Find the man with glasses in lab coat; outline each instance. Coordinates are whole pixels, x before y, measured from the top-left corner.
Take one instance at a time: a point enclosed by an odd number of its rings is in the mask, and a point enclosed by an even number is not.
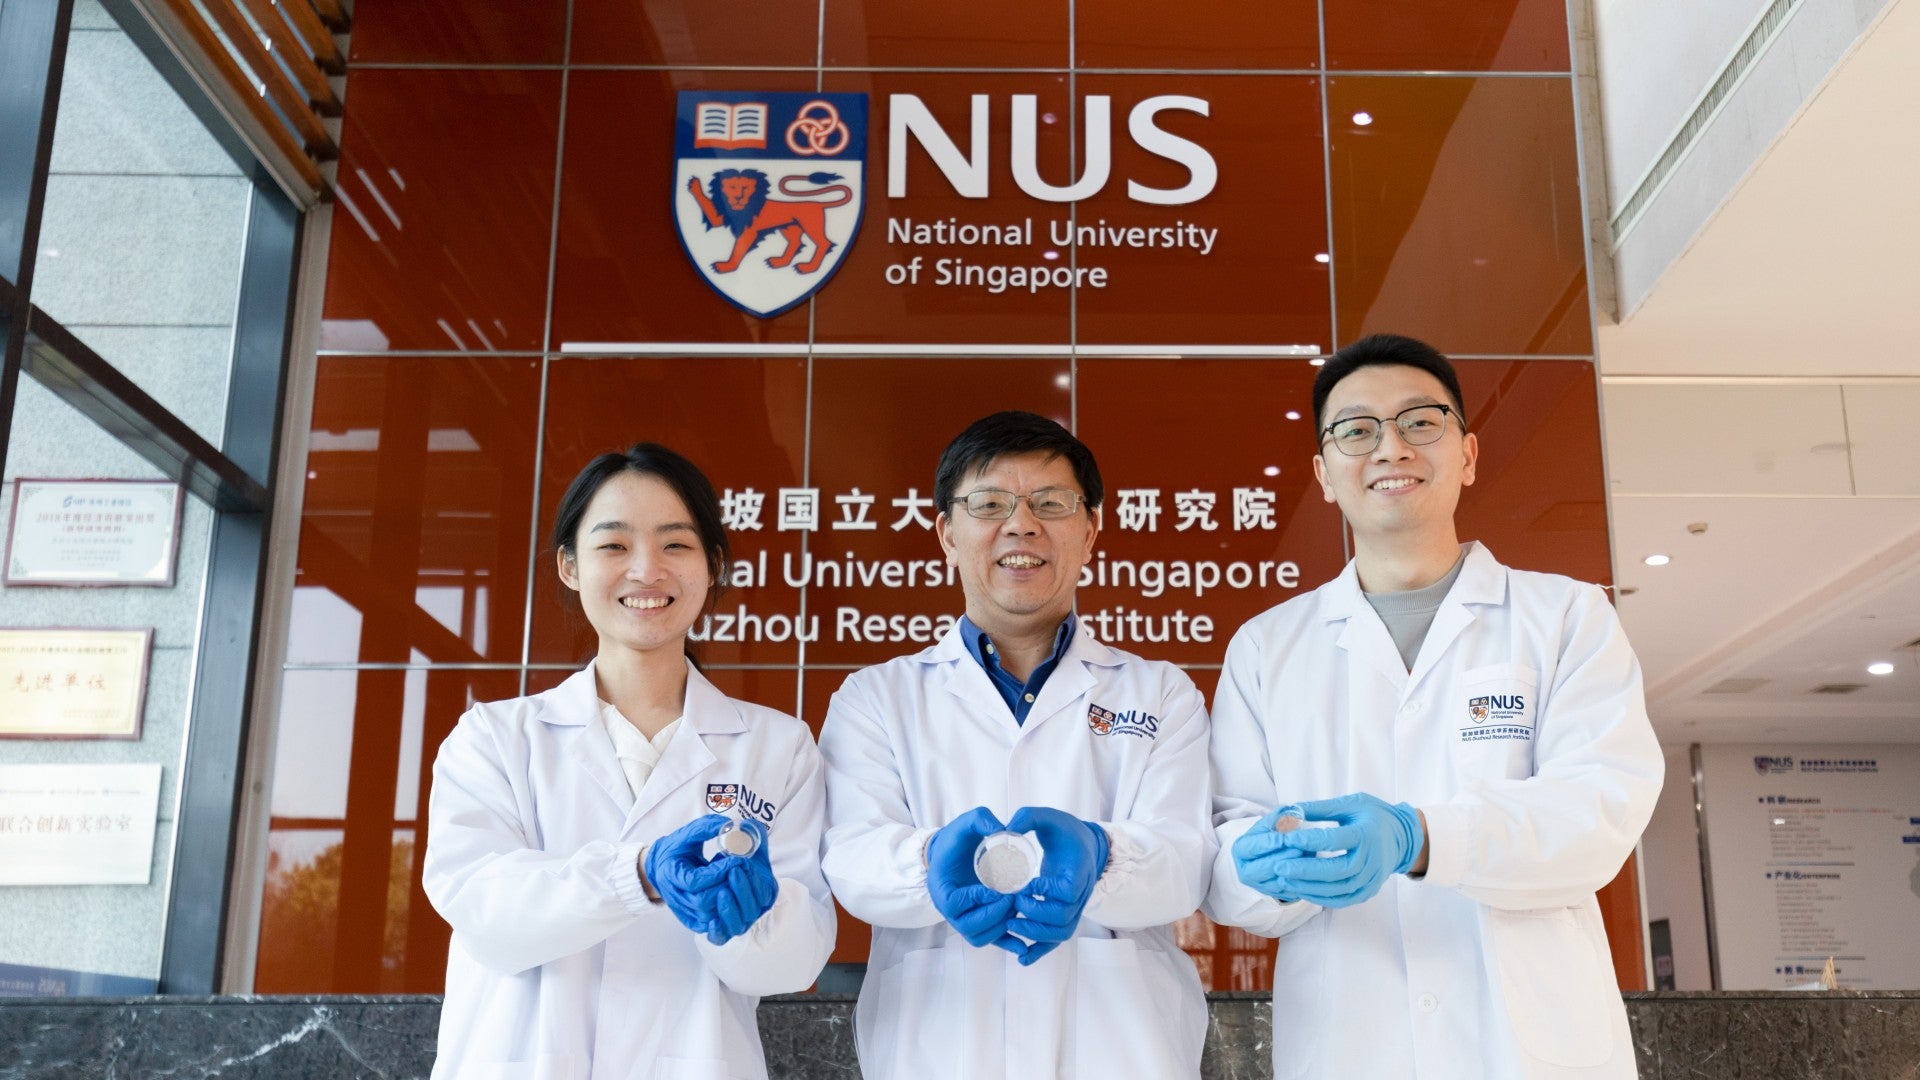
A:
[[[1639,664],[1602,589],[1564,577],[1506,568],[1479,542],[1460,543],[1453,518],[1463,488],[1473,483],[1479,454],[1452,366],[1430,345],[1380,334],[1337,351],[1316,377],[1313,407],[1321,444],[1312,464],[1326,500],[1338,503],[1352,532],[1354,558],[1335,581],[1253,618],[1231,640],[1213,709],[1212,750],[1218,852],[1206,911],[1217,921],[1279,939],[1274,972],[1274,1072],[1277,1079],[1391,1077],[1397,1080],[1631,1080],[1638,1074],[1595,892],[1615,877],[1647,822],[1662,781],[1663,759],[1647,718]]]
[[[1204,703],[1189,678],[1170,664],[1144,660],[1097,641],[1074,613],[1075,589],[1100,532],[1103,486],[1092,453],[1059,423],[1030,413],[1007,412],[980,419],[948,445],[935,474],[936,534],[963,587],[966,614],[938,645],[850,675],[833,699],[820,738],[827,769],[828,825],[822,869],[842,906],[874,927],[871,957],[855,1016],[860,1065],[868,1080],[1198,1077],[1207,1010],[1192,960],[1177,947],[1170,924],[1198,908],[1213,855]]]

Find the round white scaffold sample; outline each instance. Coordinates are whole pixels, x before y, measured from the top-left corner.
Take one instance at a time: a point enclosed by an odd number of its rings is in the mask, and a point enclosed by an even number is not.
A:
[[[737,857],[750,857],[759,851],[761,840],[759,833],[738,822],[728,822],[720,831],[715,838],[721,853]]]
[[[985,837],[976,848],[974,866],[977,877],[986,886],[1002,894],[1013,894],[1021,891],[1032,879],[1040,868],[1042,852],[1037,840],[1029,834],[1004,831]]]

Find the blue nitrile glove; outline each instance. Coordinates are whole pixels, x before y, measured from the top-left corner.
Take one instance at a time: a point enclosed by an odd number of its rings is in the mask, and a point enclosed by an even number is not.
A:
[[[1007,826],[1010,831],[1033,833],[1043,850],[1041,870],[1023,892],[1015,895],[1015,908],[1022,917],[1009,925],[1010,932],[1032,941],[1018,957],[1023,966],[1030,965],[1073,936],[1083,910],[1108,860],[1111,845],[1104,829],[1057,809],[1045,807],[1023,807],[1012,816]]]
[[[1300,899],[1336,909],[1361,903],[1376,895],[1390,875],[1411,870],[1425,840],[1418,813],[1409,803],[1390,804],[1368,793],[1354,793],[1336,798],[1299,803],[1307,820],[1336,822],[1333,828],[1303,829],[1280,836],[1289,845],[1306,852],[1342,851],[1346,853],[1328,858],[1303,859],[1285,866],[1279,873],[1286,879],[1285,887]]]
[[[757,820],[743,819],[738,826],[755,834],[759,841],[756,851],[750,856],[716,856],[712,864],[724,870],[724,877],[701,898],[711,900],[717,917],[705,933],[713,945],[722,945],[732,938],[744,933],[770,909],[777,898],[778,884],[770,863],[770,845],[766,828]]]
[[[716,886],[724,887],[727,867],[708,860],[703,851],[705,843],[716,836],[730,819],[720,814],[708,814],[655,841],[647,850],[644,867],[647,879],[682,925],[697,933],[706,934],[713,928],[718,914],[712,891]]]
[[[975,853],[982,839],[1005,828],[984,805],[961,814],[935,833],[927,847],[929,893],[938,912],[975,948],[997,943],[1012,950],[1018,943],[1006,940],[1006,929],[1013,912],[1013,897],[999,893],[980,882],[974,868]]]
[[[1299,807],[1290,805],[1277,808],[1263,817],[1237,839],[1231,849],[1237,876],[1246,885],[1281,902],[1294,902],[1301,898],[1293,890],[1287,872],[1293,862],[1305,858],[1310,860],[1314,856],[1287,842],[1288,834],[1274,832],[1274,824],[1285,812],[1299,816]]]

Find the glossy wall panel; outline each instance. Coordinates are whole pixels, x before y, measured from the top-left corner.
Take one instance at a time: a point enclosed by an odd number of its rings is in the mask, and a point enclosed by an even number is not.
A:
[[[1422,337],[1449,354],[1591,354],[1592,345],[1571,85],[1565,78],[1332,77],[1328,86],[1334,261],[1342,339],[1388,330]]]
[[[1569,70],[1569,37],[1564,0],[1485,0],[1466,4],[1444,0],[1340,0],[1325,3],[1327,64],[1329,70],[1429,72],[1564,72]]]
[[[1565,11],[1551,0],[1028,3],[945,6],[890,0],[784,0],[751,6],[656,0],[532,0],[454,16],[441,1],[359,0],[349,85],[283,707],[270,916],[262,935],[262,990],[438,989],[447,931],[412,891],[420,796],[435,747],[467,698],[549,690],[593,654],[597,641],[555,573],[549,529],[566,484],[595,453],[653,439],[687,452],[713,479],[735,550],[734,583],[696,628],[694,651],[716,686],[820,725],[849,671],[927,646],[962,610],[962,594],[934,536],[933,476],[940,449],[972,419],[1009,407],[1059,418],[1093,447],[1108,485],[1097,552],[1078,602],[1089,634],[1182,666],[1210,696],[1227,642],[1242,622],[1337,575],[1348,553],[1343,522],[1312,476],[1314,360],[1375,330],[1421,335],[1456,357],[1482,458],[1458,520],[1510,565],[1606,582],[1610,568]],[[691,261],[676,218],[689,204],[674,146],[679,95],[809,93],[867,94],[866,160],[805,161],[818,132],[773,129],[714,158],[838,175],[863,200],[859,217],[831,218],[838,267],[811,298],[769,320],[748,315]],[[1210,988],[1261,989],[1273,976],[1265,944],[1194,918],[1176,929]],[[836,963],[864,962],[868,928],[843,917]],[[748,258],[772,259],[791,206],[768,219]],[[333,899],[291,921],[290,881]],[[332,933],[313,964],[297,938]]]
[[[537,351],[543,347],[561,80],[559,72],[443,69],[373,70],[354,74],[342,130],[337,209],[333,211],[321,348],[348,351]]]
[[[388,362],[374,357],[324,357],[316,377],[288,660],[297,663],[516,663],[520,662],[541,364],[536,359],[440,357]]]

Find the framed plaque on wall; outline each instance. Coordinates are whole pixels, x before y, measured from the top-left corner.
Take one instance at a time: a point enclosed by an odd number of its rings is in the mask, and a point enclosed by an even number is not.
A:
[[[0,628],[0,738],[41,739],[139,739],[153,631],[149,628]]]
[[[4,581],[5,585],[80,586],[126,585],[166,587],[174,584],[182,514],[182,488],[171,481],[90,479],[17,479],[7,535]]]

